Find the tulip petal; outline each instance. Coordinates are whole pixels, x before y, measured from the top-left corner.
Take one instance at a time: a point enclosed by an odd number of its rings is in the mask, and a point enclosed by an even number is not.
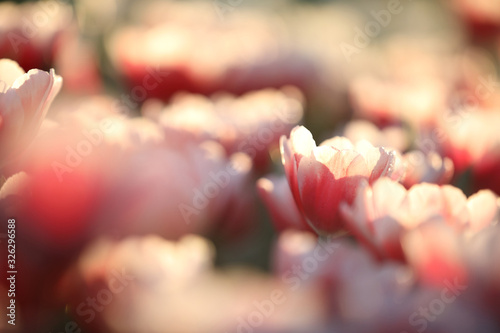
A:
[[[296,126],[291,132],[289,141],[284,135],[280,139],[280,147],[282,162],[284,166],[287,179],[295,201],[299,210],[302,211],[302,206],[298,187],[297,174],[298,164],[303,156],[309,156],[312,150],[316,145],[311,133],[303,126]]]
[[[31,141],[38,131],[50,105],[62,86],[62,78],[56,75],[53,69],[48,73],[40,70],[34,69],[25,74],[22,74],[13,81],[11,87],[4,93],[0,93],[0,114],[1,118],[0,129],[0,155],[3,163],[9,160],[12,156],[20,153]],[[10,62],[0,61],[0,70],[2,66],[12,68],[16,67]],[[21,71],[13,69],[18,75]]]
[[[339,150],[349,149],[351,150],[355,148],[349,139],[345,137],[336,136],[336,137],[329,139],[326,140],[321,143],[320,146],[330,146],[335,148]]]
[[[21,76],[26,73],[18,64],[18,63],[10,59],[0,59],[0,84],[3,86],[0,86],[0,92],[4,92],[8,88]]]
[[[261,197],[265,203],[272,217],[275,226],[278,231],[282,231],[286,229],[292,229],[308,231],[313,231],[304,219],[301,213],[297,208],[288,183],[285,177],[270,176],[269,178],[262,178],[258,180],[257,185],[258,190]]]
[[[418,225],[423,221],[429,220],[436,216],[441,216],[442,208],[444,206],[442,193],[439,186],[432,184],[423,183],[411,188],[408,192],[406,197],[401,206],[401,223],[405,225],[405,227],[411,229]],[[426,210],[422,210],[424,206]]]
[[[314,149],[312,156],[304,157],[299,164],[297,178],[299,186],[299,190],[304,212],[309,221],[316,230],[327,232],[335,232],[342,228],[342,220],[339,213],[339,208],[340,202],[345,201],[351,203],[355,196],[356,191],[362,180],[366,178],[367,170],[366,165],[362,156],[351,150],[339,151],[331,147],[322,146]]]
[[[450,185],[442,186],[443,201],[444,205],[443,210],[447,223],[458,228],[460,230],[466,227],[469,219],[469,213],[467,207],[467,199],[464,193],[459,189]]]
[[[298,126],[291,130],[290,138],[291,146],[295,154],[306,156],[310,155],[311,151],[316,147],[316,144],[309,130],[308,130],[303,126]]]
[[[490,226],[498,223],[500,219],[500,206],[498,197],[490,190],[482,190],[468,198],[467,205],[469,212],[469,226],[473,232],[476,232]]]
[[[391,214],[394,211],[399,208],[406,196],[406,189],[399,183],[392,180],[388,178],[381,178],[374,183],[372,187],[374,194],[374,198],[373,198],[375,210],[374,214],[377,218],[382,216]]]

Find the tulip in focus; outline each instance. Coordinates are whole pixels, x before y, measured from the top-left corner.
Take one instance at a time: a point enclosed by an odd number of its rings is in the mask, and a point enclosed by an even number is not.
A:
[[[388,151],[382,147],[378,148],[374,147],[367,141],[361,141],[354,145],[347,139],[343,137],[335,137],[324,142],[320,146],[316,146],[311,134],[305,127],[297,127],[292,130],[289,139],[281,137],[281,150],[282,160],[290,187],[296,203],[298,207],[313,228],[320,234],[331,234],[344,230],[344,222],[339,212],[339,206],[341,202],[353,203],[358,187],[365,181],[372,183],[380,177],[389,177],[398,181],[404,174],[404,166],[399,155],[394,151]]]

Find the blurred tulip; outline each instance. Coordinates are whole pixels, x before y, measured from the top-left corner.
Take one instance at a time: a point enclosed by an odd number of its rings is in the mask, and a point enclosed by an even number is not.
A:
[[[480,330],[495,331],[494,325],[498,326],[498,296],[500,292],[498,281],[498,267],[494,263],[494,255],[497,251],[497,244],[499,233],[498,224],[491,225],[478,231],[473,237],[463,237],[464,235],[458,234],[446,225],[438,223],[429,223],[422,227],[411,231],[403,238],[402,244],[410,265],[423,285],[427,287],[438,287],[449,294],[447,303],[463,302],[467,307],[463,315],[468,316],[472,315],[478,318],[476,324],[485,326]],[[449,321],[453,318],[445,318]]]
[[[399,126],[388,126],[380,129],[374,124],[365,120],[350,120],[343,128],[340,135],[345,137],[352,142],[356,142],[366,140],[375,146],[384,147],[387,149],[393,149],[400,152],[406,151],[409,147],[411,143],[408,131]]]
[[[442,119],[439,128],[441,131],[442,143],[445,154],[453,161],[458,172],[463,172],[466,168],[498,159],[500,152],[499,148],[500,136],[498,135],[497,126],[500,122],[500,115],[495,112],[488,112],[477,111],[477,112],[457,113],[451,117]]]
[[[8,179],[0,193],[0,216],[6,219],[13,216],[21,222],[17,224],[16,238],[23,247],[18,252],[17,262],[23,274],[19,279],[19,300],[24,316],[31,318],[34,328],[43,324],[45,312],[36,309],[45,306],[48,312],[53,305],[60,305],[52,296],[54,284],[60,277],[63,271],[92,239],[103,234],[119,238],[131,235],[153,233],[176,240],[187,233],[213,234],[221,228],[221,234],[230,239],[245,236],[245,231],[253,221],[253,199],[237,195],[248,185],[252,164],[248,156],[240,153],[228,157],[221,146],[214,142],[205,142],[198,146],[188,142],[181,146],[170,144],[157,125],[147,119],[123,117],[109,111],[106,99],[98,98],[86,103],[88,107],[76,106],[72,113],[67,111],[56,116],[57,122],[44,128],[24,156],[13,163],[12,171],[25,171]],[[34,278],[44,282],[44,288],[35,287]]]
[[[217,6],[204,2],[194,3],[156,1],[141,9],[142,15],[136,13],[138,25],[121,27],[108,41],[107,48],[114,65],[127,80],[131,87],[145,87],[145,96],[168,100],[175,92],[184,91],[207,95],[220,91],[225,91],[239,95],[250,91],[273,87],[277,88],[286,85],[304,86],[304,82],[311,76],[312,68],[311,62],[296,52],[287,40],[287,34],[278,18],[270,15],[242,10],[234,14],[231,20],[222,21],[217,14]],[[150,77],[157,77],[165,72],[165,77],[155,81]]]
[[[395,80],[387,82],[382,80],[370,77],[354,79],[351,88],[350,93],[355,113],[362,117],[370,120],[382,125],[398,124],[404,121],[416,128],[432,126],[436,121],[436,115],[442,113],[446,106],[447,88],[443,83],[432,79],[422,80],[422,82],[408,82],[404,84]]]
[[[405,187],[409,188],[416,184],[425,182],[428,183],[434,183],[440,185],[449,183],[453,177],[454,171],[453,162],[448,157],[442,157],[434,151],[426,154],[419,150],[414,150],[402,155],[407,167],[406,173],[402,181]]]
[[[298,290],[309,285],[320,284],[328,295],[333,298],[330,305],[337,309],[336,298],[344,280],[348,279],[353,275],[361,275],[373,269],[376,263],[364,249],[344,239],[335,239],[334,237],[318,238],[314,233],[290,229],[280,233],[272,254],[272,265],[274,273],[290,286],[291,290]]]
[[[450,5],[457,13],[467,26],[472,36],[476,39],[482,40],[486,38],[491,38],[498,35],[500,28],[500,3],[496,0],[491,1],[485,0],[476,1],[466,0],[448,0]]]
[[[56,69],[65,80],[64,91],[77,94],[96,94],[100,92],[102,88],[102,84],[99,69],[99,65],[98,50],[91,42],[80,37],[78,31],[75,26],[70,26],[61,35],[57,42],[57,52],[55,53],[53,62]]]
[[[361,274],[351,274],[343,280],[339,289],[338,301],[340,305],[340,310],[335,321],[339,330],[347,332],[402,332],[407,329],[409,333],[413,329],[408,319],[417,304],[412,290],[416,287],[415,279],[412,273],[407,267],[391,264],[387,264],[380,267],[372,267]]]
[[[189,235],[176,242],[170,242],[155,236],[127,239],[120,242],[105,240],[95,244],[85,252],[73,270],[68,273],[66,287],[72,287],[73,295],[64,297],[71,303],[70,307],[80,325],[93,330],[126,332],[132,329],[138,332],[156,331],[169,332],[219,332],[223,331],[290,332],[300,332],[305,329],[314,331],[324,323],[324,308],[316,289],[309,287],[300,291],[290,292],[285,284],[269,276],[246,270],[236,269],[214,270],[212,266],[213,249],[211,244],[203,238]],[[91,297],[96,297],[99,311],[88,302]],[[112,302],[101,302],[107,293]]]
[[[5,221],[11,218],[16,219],[14,257],[16,275],[15,290],[17,325],[23,331],[49,330],[55,314],[64,306],[54,295],[57,282],[64,270],[73,260],[85,241],[89,239],[91,232],[87,220],[93,214],[91,210],[99,201],[98,184],[85,182],[82,172],[68,177],[64,183],[50,183],[52,169],[44,173],[32,174],[20,173],[8,178],[0,191],[0,218]],[[1,254],[7,259],[7,246],[2,246]],[[9,281],[4,278],[5,270],[2,274],[2,282],[7,288]]]
[[[418,276],[424,284],[435,286],[444,286],[445,281],[459,281],[460,286],[466,287],[469,282],[469,278],[464,255],[464,240],[458,235],[448,226],[439,222],[435,223],[431,222],[407,233],[402,239],[402,243],[409,265],[414,268]]]
[[[12,2],[2,2],[0,5],[0,58],[8,58],[13,59],[18,62],[25,71],[35,68],[40,68],[46,70],[50,68],[53,62],[53,58],[59,36],[71,23],[73,16],[71,5],[63,1],[49,0],[35,2],[29,2],[21,4],[17,4]]]
[[[472,305],[470,292],[473,286],[469,284],[464,284],[463,276],[467,262],[464,252],[452,245],[458,238],[448,241],[448,237],[461,237],[452,231],[441,245],[439,241],[444,235],[439,229],[430,229],[434,225],[429,223],[425,238],[413,242],[411,247],[406,247],[410,238],[405,238],[405,250],[411,251],[410,258],[419,260],[411,261],[411,266],[394,262],[375,263],[362,248],[343,240],[333,240],[324,244],[309,233],[290,230],[281,233],[273,257],[273,266],[276,273],[296,290],[312,284],[323,286],[323,294],[329,297],[329,314],[328,331],[355,332],[410,332],[414,330],[426,330],[437,333],[442,331],[465,332],[476,329],[487,332],[495,332],[495,322],[488,311],[483,311],[481,307],[487,305],[482,300]],[[481,255],[481,263],[491,263],[488,256]],[[412,236],[422,235],[423,229],[417,229]]]
[[[17,161],[14,171],[26,171],[29,176],[26,194],[21,194],[23,206],[17,213],[33,224],[33,229],[42,228],[36,241],[63,247],[67,244],[78,244],[72,235],[85,238],[85,233],[75,227],[79,226],[93,233],[103,232],[121,236],[133,234],[156,233],[168,238],[177,238],[188,232],[205,234],[214,230],[220,222],[230,223],[226,231],[242,229],[250,223],[246,218],[237,218],[227,210],[233,206],[248,210],[253,203],[253,198],[242,198],[241,202],[236,194],[246,187],[250,177],[252,164],[248,156],[242,153],[227,155],[222,147],[216,142],[191,143],[171,140],[172,136],[165,135],[157,124],[145,118],[130,118],[119,114],[109,99],[98,97],[88,99],[79,106],[73,101],[73,112],[61,112],[56,117],[56,125],[43,131],[24,158]]]
[[[459,332],[464,333],[472,331],[495,332],[497,328],[493,320],[482,311],[470,305],[461,284],[456,281],[455,276],[449,280],[442,281],[440,286],[423,285],[409,267],[387,263],[363,274],[353,275],[345,280],[340,291],[339,301],[342,305],[340,316],[334,322],[333,327],[343,332],[406,332],[421,331],[437,333],[442,332]],[[440,267],[428,266],[429,272],[436,272],[430,270]]]
[[[472,168],[472,184],[475,190],[484,189],[490,189],[500,194],[500,176],[497,171],[500,164],[500,136],[497,129],[500,124],[500,113],[484,111],[479,110],[475,112],[470,112],[463,114],[455,114],[451,120],[443,119],[440,124],[439,128],[442,146],[445,154],[452,160],[458,173],[463,173],[467,168]]]
[[[7,59],[0,59],[0,82],[3,86],[0,95],[0,167],[14,157],[22,153],[25,148],[29,145],[36,134],[53,100],[61,88],[62,84],[62,78],[54,73],[53,68],[49,73],[35,69],[31,70],[27,73],[14,61]]]
[[[294,87],[285,87],[279,90],[269,89],[252,92],[239,97],[221,94],[210,99],[200,95],[178,94],[160,113],[148,110],[148,103],[141,112],[146,115],[154,113],[154,118],[166,132],[168,136],[183,141],[201,142],[205,140],[215,140],[223,146],[228,154],[239,152],[247,153],[252,159],[257,170],[262,171],[268,167],[269,161],[269,152],[272,148],[277,147],[280,136],[287,134],[303,117],[303,95]],[[158,108],[154,103],[150,108]]]

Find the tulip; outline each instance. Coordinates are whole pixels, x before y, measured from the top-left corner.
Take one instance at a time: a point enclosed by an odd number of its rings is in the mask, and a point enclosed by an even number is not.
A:
[[[426,183],[415,185],[407,191],[402,185],[384,177],[371,185],[366,182],[362,184],[352,205],[345,203],[341,204],[340,210],[348,228],[376,257],[381,258],[405,261],[406,259],[401,246],[401,240],[407,232],[418,228],[425,223],[438,221],[442,224],[450,226],[459,233],[473,235],[490,225],[497,223],[500,211],[496,196],[493,192],[486,190],[481,191],[467,199],[461,190],[449,185],[440,186]]]
[[[287,229],[292,229],[308,231],[313,231],[298,209],[294,200],[287,181],[285,177],[270,176],[267,178],[261,178],[257,183],[259,194],[269,210],[276,230],[281,232]]]
[[[439,185],[449,183],[454,173],[454,166],[452,160],[446,157],[441,157],[440,155],[433,151],[427,154],[419,150],[413,150],[403,155],[407,168],[405,176],[402,182],[407,188],[419,183],[425,182],[439,184]]]
[[[199,95],[189,94],[179,94],[174,97],[171,103],[158,112],[153,110],[159,106],[151,102],[142,107],[142,113],[156,120],[163,130],[168,133],[175,140],[201,142],[205,140],[213,140],[219,142],[225,149],[228,154],[239,152],[247,153],[252,159],[257,170],[265,170],[269,165],[269,151],[277,146],[281,136],[288,133],[299,122],[303,115],[303,96],[296,88],[289,86],[281,89],[266,89],[247,93],[239,97],[227,94],[222,94],[210,98]]]
[[[136,25],[122,27],[112,34],[107,43],[110,59],[119,72],[125,77],[132,89],[142,88],[143,96],[158,98],[168,100],[177,92],[184,91],[206,95],[210,95],[219,91],[227,91],[238,95],[251,91],[286,85],[292,85],[304,88],[316,70],[314,63],[306,56],[298,53],[290,43],[284,42],[286,38],[279,26],[277,17],[268,14],[250,15],[244,11],[236,13],[237,19],[223,22],[209,3],[169,2],[155,3],[145,5]],[[246,43],[241,43],[242,37]]]
[[[235,332],[324,332],[317,329],[325,324],[325,306],[317,286],[305,287],[299,290],[290,290],[286,282],[272,276],[241,268],[215,269],[213,265],[213,245],[205,239],[195,235],[187,235],[175,242],[152,236],[133,237],[118,241],[102,239],[91,245],[68,273],[61,290],[61,296],[69,305],[74,319],[80,327],[95,332],[112,331],[116,332],[145,331],[145,327],[158,332],[204,332],[208,333]],[[93,306],[92,299],[96,299],[98,307]]]
[[[351,203],[354,199],[358,188],[363,181],[373,182],[379,178],[386,176],[396,180],[400,179],[404,172],[404,166],[396,152],[374,147],[368,141],[361,141],[354,145],[347,139],[343,137],[335,137],[324,142],[317,147],[310,132],[304,127],[297,127],[292,130],[289,140],[282,136],[280,144],[282,159],[289,184],[297,206],[313,228],[320,234],[331,234],[344,230],[344,223],[339,211],[339,204],[344,201]]]
[[[33,69],[25,73],[23,69],[14,61],[7,59],[0,59],[0,84],[3,84],[3,88],[0,92],[0,166],[21,153],[35,136],[53,100],[59,91],[62,85],[62,78],[54,73],[53,68],[49,73],[37,69]]]

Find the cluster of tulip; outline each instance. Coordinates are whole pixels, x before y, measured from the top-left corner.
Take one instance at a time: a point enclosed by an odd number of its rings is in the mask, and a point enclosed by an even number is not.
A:
[[[500,4],[485,0],[328,2],[314,5],[302,2],[188,1],[162,0],[135,1],[45,0],[36,3],[0,3],[0,310],[1,332],[181,332],[185,333],[380,332],[498,332],[500,328],[500,150],[500,84],[496,71],[500,66]],[[356,45],[363,30],[371,37],[346,57],[346,45]]]

